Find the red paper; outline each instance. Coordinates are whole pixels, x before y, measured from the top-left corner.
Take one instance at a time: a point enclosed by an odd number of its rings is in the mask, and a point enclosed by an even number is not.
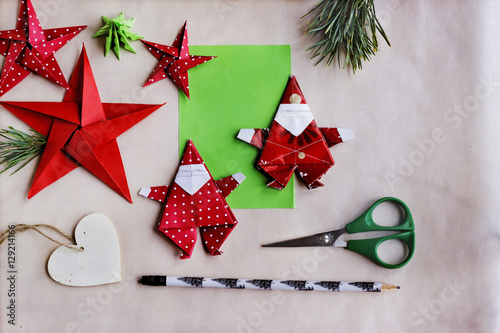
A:
[[[189,54],[189,49],[188,36],[186,27],[187,21],[179,32],[171,47],[152,42],[141,40],[148,49],[159,61],[158,65],[154,68],[148,80],[143,86],[146,86],[169,77],[189,99],[190,98],[188,76],[188,70],[210,60],[215,58],[215,56],[197,56]]]
[[[238,138],[262,150],[258,163],[257,168],[272,179],[268,186],[281,190],[287,185],[294,171],[298,171],[299,175],[309,189],[325,186],[318,180],[335,164],[328,148],[339,143],[346,141],[354,136],[350,129],[340,128],[318,128],[295,77],[291,75],[270,129],[241,129]]]
[[[47,142],[35,175],[28,197],[29,199],[43,189],[80,165],[85,168],[130,202],[132,202],[120,153],[116,138],[124,132],[162,106],[162,105],[129,104],[117,103],[101,103],[100,98],[87,55],[84,47],[74,73],[69,83],[69,89],[62,102],[0,102],[7,109],[31,127],[47,137]]]
[[[199,227],[203,244],[212,256],[222,254],[220,248],[237,223],[236,219],[225,199],[245,178],[241,172],[215,182],[191,140],[187,144],[175,179],[172,185],[143,188],[138,194],[160,202],[164,202],[165,206],[158,229],[182,251],[180,258],[185,259],[190,258],[197,239],[197,227]]]
[[[21,3],[16,29],[12,30],[0,31],[0,54],[7,56],[0,78],[0,97],[15,86],[31,73],[37,74],[67,89],[68,85],[54,55],[57,50],[58,50],[88,26],[77,26],[43,30],[30,0],[22,0]]]

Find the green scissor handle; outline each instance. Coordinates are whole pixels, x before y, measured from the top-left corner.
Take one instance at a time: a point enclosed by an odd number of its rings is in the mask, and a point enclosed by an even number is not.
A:
[[[348,234],[371,231],[402,231],[402,233],[383,237],[367,239],[353,240],[348,241],[346,248],[362,255],[370,259],[381,266],[388,268],[398,268],[407,264],[413,256],[415,244],[415,240],[414,225],[411,213],[406,204],[397,198],[389,197],[385,197],[374,203],[369,209],[354,220],[345,226]],[[405,216],[399,225],[393,226],[381,226],[375,223],[373,219],[373,212],[375,208],[383,202],[391,202],[399,206],[403,209]],[[408,253],[406,258],[401,262],[397,264],[389,264],[380,259],[377,253],[378,246],[383,242],[390,239],[394,239],[402,241],[408,248]]]

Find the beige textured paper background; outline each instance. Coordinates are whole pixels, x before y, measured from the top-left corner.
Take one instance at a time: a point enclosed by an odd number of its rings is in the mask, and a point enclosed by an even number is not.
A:
[[[68,78],[85,41],[103,102],[160,103],[167,101],[167,105],[118,138],[134,202],[132,206],[81,167],[27,201],[26,197],[37,163],[33,163],[14,176],[0,175],[0,226],[18,223],[50,223],[70,233],[81,218],[92,212],[103,212],[115,222],[121,244],[123,282],[115,285],[76,289],[54,283],[46,273],[46,261],[56,246],[34,233],[19,234],[17,238],[16,326],[7,324],[7,257],[5,244],[0,251],[0,328],[1,332],[433,332],[491,332],[499,330],[499,232],[498,221],[499,178],[498,133],[500,93],[499,52],[499,6],[496,1],[426,1],[376,0],[377,12],[393,46],[381,45],[381,52],[356,75],[336,68],[313,67],[304,50],[310,43],[300,16],[309,10],[315,1],[247,1],[225,0],[185,1],[108,1],[32,0],[44,28],[89,24],[88,28],[55,55]],[[189,36],[191,45],[242,44],[291,44],[292,66],[319,125],[352,127],[357,138],[331,151],[337,163],[323,179],[327,187],[311,191],[297,183],[297,209],[275,210],[234,210],[240,223],[223,247],[225,255],[211,259],[198,245],[191,259],[181,262],[174,247],[153,230],[161,207],[135,194],[141,186],[170,183],[178,164],[177,91],[168,80],[140,89],[156,61],[139,42],[132,44],[138,55],[124,52],[120,62],[111,54],[103,58],[103,39],[89,39],[102,24],[100,15],[115,16],[121,11],[137,20],[133,31],[168,45],[186,18],[189,23]],[[340,249],[261,249],[260,243],[332,229],[356,216],[374,200],[387,195],[399,197],[412,208],[417,228],[417,249],[412,263],[398,270],[385,270],[357,255]],[[335,280],[379,280],[401,285],[402,290],[378,294],[276,293],[263,291],[171,289],[139,286],[136,280],[144,274]],[[64,90],[32,75],[0,100],[35,100],[61,101]],[[17,18],[18,1],[0,1],[0,30],[13,29]],[[6,111],[0,110],[0,126],[27,127]]]

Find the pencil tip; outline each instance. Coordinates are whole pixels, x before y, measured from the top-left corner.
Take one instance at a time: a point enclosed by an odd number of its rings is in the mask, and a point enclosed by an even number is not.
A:
[[[389,284],[383,283],[382,286],[381,290],[385,291],[395,289],[400,289],[400,286]]]

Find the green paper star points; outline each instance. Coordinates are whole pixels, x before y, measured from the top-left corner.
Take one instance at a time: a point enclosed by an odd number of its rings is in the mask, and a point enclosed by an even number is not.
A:
[[[125,19],[123,12],[116,17],[112,19],[104,16],[102,17],[105,23],[105,25],[94,35],[92,37],[97,37],[106,36],[105,52],[105,56],[107,56],[111,47],[120,61],[120,47],[122,47],[129,52],[136,53],[129,43],[129,40],[134,41],[144,38],[130,31],[136,18]]]

